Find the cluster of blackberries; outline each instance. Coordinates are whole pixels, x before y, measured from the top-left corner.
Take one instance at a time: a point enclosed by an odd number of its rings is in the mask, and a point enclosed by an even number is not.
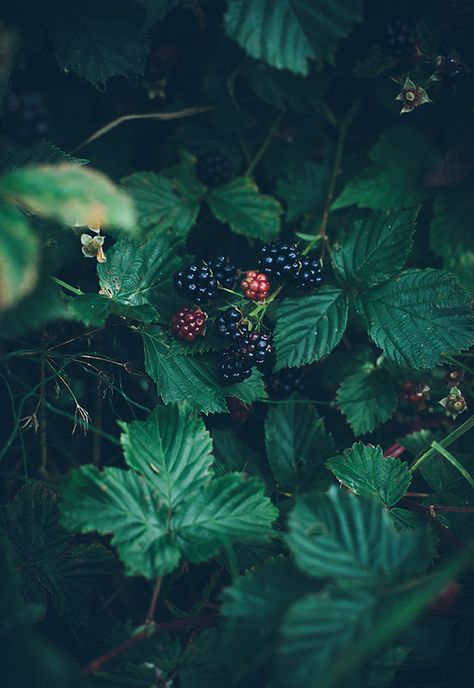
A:
[[[309,290],[319,285],[322,281],[321,270],[321,261],[317,258],[312,258],[300,253],[296,243],[281,241],[277,241],[263,246],[257,258],[257,265],[261,271],[271,279],[281,280],[285,279],[294,285],[297,289]]]
[[[17,94],[9,93],[5,99],[0,124],[1,132],[15,144],[24,145],[30,145],[47,135],[49,129],[47,108],[41,93],[35,92],[21,92]]]

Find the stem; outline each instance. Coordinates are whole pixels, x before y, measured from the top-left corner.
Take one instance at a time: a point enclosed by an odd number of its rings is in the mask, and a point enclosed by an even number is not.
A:
[[[40,364],[40,385],[41,383],[40,391],[39,414],[39,431],[40,453],[40,463],[39,470],[42,475],[47,475],[48,452],[47,445],[47,425],[46,414],[45,391],[46,370],[45,367],[45,359],[43,358]]]
[[[446,449],[442,445],[435,441],[433,441],[431,446],[440,454],[450,462],[469,483],[473,489],[474,487],[474,478],[470,474],[458,460]]]
[[[450,433],[450,434],[439,443],[439,446],[444,447],[448,447],[460,437],[474,426],[474,415],[473,415],[457,428]],[[428,450],[423,453],[420,457],[416,459],[410,469],[412,473],[417,470],[422,463],[438,453],[438,450],[431,446]]]
[[[278,115],[274,121],[263,142],[261,146],[258,150],[253,159],[252,159],[244,173],[244,176],[250,176],[253,172],[253,171],[264,155],[268,148],[283,117],[286,112],[282,111]]]
[[[445,539],[453,544],[457,545],[461,544],[459,538],[450,531],[450,529],[439,521],[429,508],[403,497],[397,504],[397,507],[403,508],[417,513],[434,528],[441,538]]]
[[[162,577],[158,577],[155,582],[151,599],[149,607],[147,613],[145,623],[148,624],[154,624],[154,619],[156,607],[162,582]]]
[[[57,284],[66,290],[77,295],[83,295],[83,292],[79,289],[74,287],[60,279],[54,276],[51,276],[51,279]]]

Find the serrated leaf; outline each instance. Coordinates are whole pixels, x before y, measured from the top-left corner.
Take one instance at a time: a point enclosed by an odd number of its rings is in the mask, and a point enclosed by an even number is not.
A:
[[[156,322],[159,318],[158,311],[150,304],[146,304],[139,306],[133,306],[127,305],[106,296],[98,294],[85,294],[69,300],[68,307],[69,313],[82,322],[84,325],[89,326],[99,327],[105,324],[109,316],[115,316],[135,320],[144,323],[151,323]]]
[[[231,432],[227,429],[216,429],[212,429],[212,437],[216,462],[222,472],[229,470],[237,471],[241,472],[264,479],[268,471],[264,457],[254,449],[240,439],[236,434]]]
[[[324,466],[324,461],[334,452],[334,442],[332,436],[326,431],[323,419],[318,418],[316,411],[309,403],[305,405],[288,402],[271,408],[268,414],[265,425],[265,437],[267,456],[274,478],[283,489],[300,492],[311,490],[318,478],[323,482],[327,476]]]
[[[412,239],[415,228],[416,213],[401,210],[396,212],[386,213],[382,211],[373,213],[368,217],[356,222],[354,228],[349,234],[344,244],[332,253],[332,259],[334,267],[342,281],[347,284],[358,282],[371,285],[379,283],[398,273],[404,265],[412,247]]]
[[[458,352],[465,350],[474,343],[474,321],[470,312],[466,294],[454,277],[440,270],[428,269],[424,270],[406,270],[398,277],[389,282],[370,288],[358,297],[357,306],[367,322],[369,334],[377,345],[384,350],[387,357],[401,366],[418,369],[435,367],[443,351]]]
[[[269,241],[277,237],[280,229],[280,218],[282,209],[278,201],[270,196],[261,195],[255,183],[249,177],[239,177],[224,185],[211,190],[208,194],[207,201],[213,213],[219,221],[229,224],[231,228],[235,233],[265,241]]]
[[[330,353],[341,339],[347,325],[348,309],[347,299],[343,291],[336,287],[328,285],[319,289],[314,295],[298,298],[283,299],[278,308],[274,338],[277,358],[276,370],[288,367],[296,367],[311,363]]]
[[[386,370],[377,370],[370,364],[366,364],[361,369],[343,381],[338,390],[337,397],[338,406],[347,418],[355,435],[360,435],[371,432],[380,424],[390,419],[397,405],[398,397],[398,386],[396,380]]]
[[[0,312],[8,309],[32,291],[38,279],[39,265],[39,247],[37,239],[33,233],[25,216],[17,209],[12,206],[0,205]]]
[[[29,146],[19,146],[15,145],[6,139],[0,137],[0,173],[31,165],[48,164],[54,164],[66,162],[82,165],[87,163],[87,159],[75,158],[49,142],[44,140]]]
[[[150,328],[141,332],[144,341],[145,357],[145,367],[148,373],[157,384],[158,392],[165,403],[186,401],[194,408],[206,414],[211,413],[228,412],[226,397],[236,397],[247,404],[265,397],[262,374],[255,370],[249,379],[239,384],[223,386],[219,382],[216,364],[213,357],[207,355],[195,356],[183,356],[179,350],[165,344],[162,333],[158,328]]]
[[[432,559],[431,544],[427,531],[399,532],[393,526],[390,518],[381,505],[371,499],[367,500],[333,486],[326,495],[314,494],[298,498],[289,518],[289,532],[287,540],[298,567],[307,574],[319,578],[328,578],[336,581],[338,585],[348,587],[357,586],[361,588],[394,584],[426,567]]]
[[[122,424],[121,444],[126,462],[130,467],[148,478],[154,485],[159,494],[161,502],[169,509],[175,509],[191,491],[197,490],[208,482],[210,467],[213,463],[211,438],[201,419],[191,414],[185,406],[170,405],[165,407],[156,407],[146,421],[136,421]]]
[[[91,0],[85,0],[80,3],[63,3],[51,17],[48,27],[54,41],[56,58],[61,69],[65,71],[74,71],[82,78],[102,90],[111,76],[122,76],[132,79],[143,74],[145,68],[149,39],[142,29],[143,16],[140,10],[131,3],[120,0],[107,0],[99,5]]]
[[[410,127],[398,126],[385,131],[370,152],[369,157],[373,163],[360,174],[348,182],[340,195],[332,205],[333,209],[343,208],[354,204],[361,208],[386,209],[409,208],[419,205],[432,191],[424,185],[424,178],[436,164],[437,155],[423,134]]]
[[[326,165],[313,163],[307,161],[296,173],[290,177],[280,179],[277,184],[277,195],[283,199],[286,203],[287,207],[286,220],[292,221],[306,214],[318,217],[322,214],[328,185],[329,171]]]
[[[55,220],[69,226],[81,225],[86,226],[94,223],[130,231],[135,230],[135,214],[131,199],[100,172],[68,163],[62,163],[58,165],[46,165],[22,168],[8,173],[0,179],[0,194],[10,202],[17,203],[32,213]]]
[[[195,223],[200,207],[200,199],[206,189],[197,181],[193,185],[185,184],[181,179],[172,179],[150,172],[142,172],[131,175],[122,181],[123,186],[134,200],[138,219],[138,225],[144,230],[158,230],[162,232],[170,229],[180,235],[186,235]]]
[[[411,482],[411,474],[406,464],[396,458],[385,458],[380,446],[365,445],[359,442],[354,444],[351,449],[345,450],[342,455],[335,456],[328,461],[326,465],[334,474],[340,483],[351,489],[354,493],[363,497],[374,497],[387,507],[394,505],[404,496]]]

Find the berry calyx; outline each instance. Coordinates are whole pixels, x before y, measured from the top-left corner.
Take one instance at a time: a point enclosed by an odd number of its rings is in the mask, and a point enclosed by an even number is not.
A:
[[[47,109],[42,94],[38,92],[21,92],[17,94],[10,93],[5,100],[1,122],[1,128],[3,133],[14,143],[25,145],[31,145],[48,134],[49,125]]]
[[[297,289],[306,290],[310,290],[318,286],[322,283],[322,275],[321,262],[319,258],[311,258],[308,256],[302,256],[300,260],[300,268],[294,280],[295,285]]]
[[[287,279],[295,278],[300,270],[301,265],[297,245],[293,243],[281,241],[276,241],[263,246],[259,253],[257,260],[257,265],[259,269],[271,278],[280,279]]]
[[[248,328],[244,322],[242,314],[239,310],[233,307],[230,307],[218,315],[215,322],[216,334],[218,337],[236,342],[244,339],[248,332]]]
[[[178,294],[183,297],[190,300],[199,305],[209,302],[216,294],[218,285],[217,281],[209,267],[203,261],[199,264],[191,264],[187,266],[182,270],[175,273],[174,278],[174,286]]]
[[[196,168],[196,172],[199,180],[207,186],[212,187],[222,185],[230,179],[232,172],[231,164],[228,158],[218,150],[213,149],[198,157]]]
[[[247,271],[244,278],[241,283],[241,287],[244,294],[249,300],[257,301],[266,299],[270,289],[270,284],[267,275],[263,273],[259,273],[256,271]]]
[[[221,379],[224,384],[233,384],[243,382],[246,378],[250,377],[252,372],[251,367],[242,355],[242,350],[240,346],[235,346],[230,349],[222,353],[222,355],[218,371]]]
[[[272,353],[272,347],[269,335],[254,331],[247,334],[242,345],[242,355],[245,361],[251,366],[262,367],[269,359]]]
[[[220,286],[230,289],[234,286],[237,272],[236,267],[228,257],[222,256],[216,256],[206,261],[214,276]]]
[[[204,334],[207,316],[200,308],[185,307],[178,310],[171,318],[171,326],[177,338],[191,343]]]

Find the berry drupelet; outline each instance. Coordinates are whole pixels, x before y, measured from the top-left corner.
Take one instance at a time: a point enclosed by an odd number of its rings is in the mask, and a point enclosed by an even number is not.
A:
[[[219,369],[219,376],[224,384],[233,384],[242,382],[252,375],[251,366],[242,355],[242,350],[240,346],[237,345],[222,353]]]
[[[228,257],[222,256],[216,256],[206,261],[214,276],[217,280],[220,286],[230,289],[234,286],[237,272],[236,267]]]
[[[197,337],[204,334],[206,321],[207,316],[200,308],[184,307],[177,311],[171,318],[171,326],[177,338],[189,342],[195,341]]]
[[[257,265],[259,269],[271,278],[280,279],[287,279],[295,278],[300,269],[300,259],[296,244],[282,241],[276,241],[276,242],[265,244],[260,251],[257,260]]]
[[[272,353],[272,347],[269,335],[254,331],[248,333],[243,342],[241,351],[243,359],[251,366],[262,367],[269,359]]]
[[[217,281],[209,267],[203,261],[199,264],[191,264],[187,266],[182,270],[174,274],[174,286],[178,294],[183,297],[191,300],[197,305],[207,303],[216,295],[218,286]]]
[[[232,172],[231,164],[228,158],[216,149],[213,149],[198,157],[196,168],[198,179],[207,186],[212,187],[218,186],[225,183],[230,179]]]
[[[16,94],[10,93],[6,98],[1,119],[1,130],[12,142],[22,145],[31,145],[41,138],[46,136],[49,130],[47,109],[42,94],[38,92],[23,92]]]
[[[308,256],[302,256],[300,260],[300,270],[294,279],[294,283],[297,289],[306,290],[310,290],[320,285],[322,281],[322,272],[320,258],[312,258]]]
[[[218,315],[215,322],[216,334],[219,338],[230,340],[237,342],[243,340],[248,333],[248,329],[245,323],[244,324],[242,313],[237,309],[233,307],[230,307]]]
[[[247,271],[244,278],[241,283],[241,287],[244,294],[247,298],[254,301],[263,300],[266,298],[270,289],[270,284],[267,275],[256,271]]]

